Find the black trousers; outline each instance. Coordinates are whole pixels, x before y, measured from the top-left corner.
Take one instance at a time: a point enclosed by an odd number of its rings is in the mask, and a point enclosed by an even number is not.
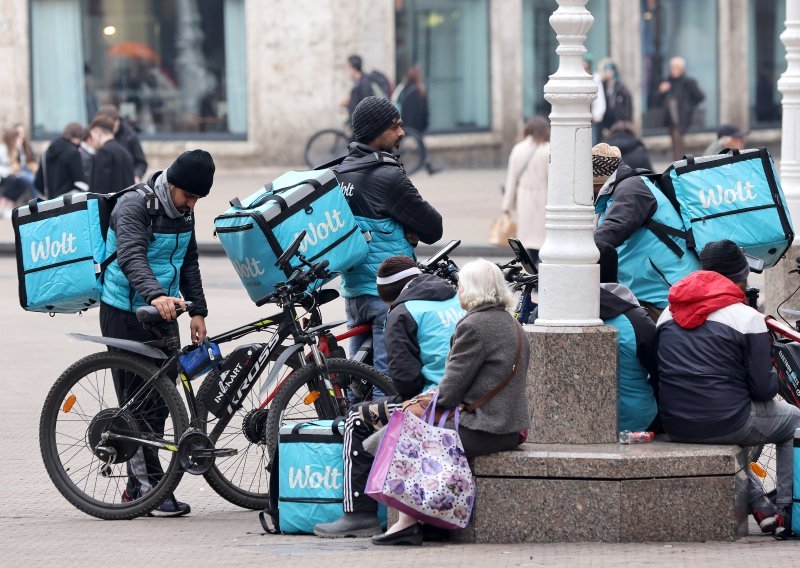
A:
[[[100,304],[100,323],[103,336],[138,341],[150,341],[157,338],[156,334],[143,327],[136,317],[135,313],[118,309],[105,303]],[[128,477],[127,490],[132,497],[146,493],[156,485],[164,473],[156,450],[140,447],[136,453],[127,463]],[[154,435],[160,437],[164,435],[165,425],[169,412],[164,401],[155,390],[151,390],[147,395],[132,405],[131,410],[143,435]],[[145,379],[129,372],[117,371],[112,373],[118,403],[121,407],[135,394],[144,383]],[[109,351],[126,352],[110,346]],[[162,361],[150,360],[157,366],[161,366]],[[177,323],[173,322],[175,333],[177,333]]]

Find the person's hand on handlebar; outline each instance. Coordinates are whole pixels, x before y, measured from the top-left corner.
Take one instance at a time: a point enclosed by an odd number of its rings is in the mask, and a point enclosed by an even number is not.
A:
[[[169,296],[159,296],[151,301],[150,304],[156,308],[163,319],[167,321],[174,321],[177,317],[177,311],[175,305],[179,306],[181,310],[185,310],[186,306],[183,299]]]

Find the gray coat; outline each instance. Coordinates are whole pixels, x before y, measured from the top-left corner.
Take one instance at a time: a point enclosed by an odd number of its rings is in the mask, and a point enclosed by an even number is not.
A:
[[[439,385],[439,406],[447,408],[456,406],[464,402],[468,404],[478,400],[507,377],[513,365],[517,350],[517,328],[521,327],[501,305],[484,305],[471,309],[457,325],[453,338],[444,376]],[[526,390],[526,380],[530,351],[527,335],[523,331],[520,359],[513,377],[506,387],[495,396],[474,411],[461,413],[461,425],[468,429],[496,434],[506,434],[519,431],[530,427]]]

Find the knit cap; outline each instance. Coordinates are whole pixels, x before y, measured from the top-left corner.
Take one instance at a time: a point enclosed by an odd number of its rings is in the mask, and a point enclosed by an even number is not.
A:
[[[386,258],[378,268],[377,275],[377,288],[378,294],[383,301],[390,304],[396,300],[408,282],[414,279],[422,273],[414,260],[407,256],[401,255]]]
[[[702,269],[716,272],[728,278],[735,283],[746,281],[749,273],[749,266],[744,253],[740,247],[732,241],[728,240],[722,240],[707,243],[699,255]]]
[[[621,161],[621,152],[618,147],[609,145],[605,143],[599,143],[592,148],[592,156],[593,184],[603,184],[618,168]]]
[[[385,130],[391,126],[396,119],[400,119],[400,114],[396,106],[387,99],[373,96],[368,96],[357,105],[352,115],[352,127],[355,140],[361,143],[368,144],[380,136]]]
[[[177,187],[199,197],[207,196],[213,183],[213,178],[215,171],[215,165],[210,153],[204,150],[197,149],[185,152],[179,156],[167,170],[167,181]]]

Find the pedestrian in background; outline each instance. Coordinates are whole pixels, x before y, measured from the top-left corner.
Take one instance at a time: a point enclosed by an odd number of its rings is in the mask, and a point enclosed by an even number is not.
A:
[[[602,60],[599,68],[601,73],[603,86],[605,97],[606,108],[602,123],[603,129],[609,129],[618,121],[630,122],[633,120],[632,99],[630,91],[620,79],[618,69],[615,63],[611,59],[607,58]]]
[[[114,123],[108,116],[98,115],[92,122],[89,128],[91,135],[91,142],[97,151],[93,161],[91,180],[91,190],[96,193],[110,193],[118,191],[136,183],[135,178],[133,160],[128,152],[114,137]]]
[[[85,180],[91,188],[91,176],[96,149],[91,144],[91,134],[90,129],[86,128],[82,139],[79,146],[79,149]]]
[[[666,121],[672,141],[673,151],[673,156],[675,160],[681,159],[686,153],[684,135],[692,125],[695,109],[706,98],[694,79],[685,75],[686,63],[682,57],[673,57],[669,62],[669,78],[660,84],[659,89],[662,96],[663,105],[666,111]]]
[[[720,153],[723,149],[728,148],[742,150],[745,148],[745,139],[748,133],[742,131],[736,124],[727,123],[720,125],[716,133],[717,139],[706,148],[703,155],[711,155]]]
[[[64,127],[61,135],[52,140],[46,151],[42,155],[40,167],[37,172],[34,185],[39,193],[50,199],[60,196],[72,191],[88,191],[88,185],[86,181],[79,149],[80,144],[84,136],[84,129],[79,123],[71,122]]]
[[[406,71],[405,80],[394,90],[393,101],[400,111],[404,127],[413,129],[422,134],[427,130],[429,121],[427,92],[422,79],[422,69],[416,65]]]
[[[114,125],[114,139],[127,150],[133,161],[134,169],[135,183],[141,182],[144,178],[147,168],[147,162],[142,147],[135,129],[125,120],[121,117],[117,108],[115,105],[102,105],[98,111],[97,116],[105,116],[111,119]]]
[[[602,139],[602,123],[606,110],[606,99],[602,80],[599,73],[592,71],[591,63],[588,59],[584,59],[584,69],[591,77],[597,88],[597,97],[591,102],[592,125],[592,144],[595,145]]]
[[[622,155],[622,161],[633,169],[642,168],[652,171],[652,164],[647,150],[643,142],[636,134],[636,127],[632,122],[622,121],[618,121],[611,126],[606,142],[611,146],[618,147]]]
[[[31,169],[36,167],[31,149],[24,136],[24,129],[18,124],[14,129],[9,129],[4,132],[2,142],[0,146],[0,218],[10,218],[11,213],[17,202],[27,193],[34,197],[33,176]]]
[[[514,146],[509,156],[505,190],[501,207],[503,214],[510,216],[516,212],[519,238],[538,267],[539,261],[539,250],[544,242],[545,209],[547,198],[550,139],[550,128],[548,120],[538,115],[527,122],[524,129],[524,139]]]

